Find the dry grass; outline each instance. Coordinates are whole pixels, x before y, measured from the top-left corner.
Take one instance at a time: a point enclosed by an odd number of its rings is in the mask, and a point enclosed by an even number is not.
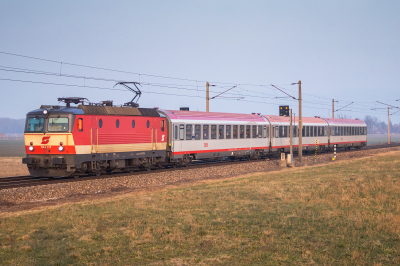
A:
[[[0,171],[0,177],[16,176],[23,175],[29,175],[28,167],[24,164],[22,164],[22,158],[20,157],[0,157],[0,166],[1,164]]]
[[[61,265],[83,264],[102,265],[242,265],[246,264],[257,265],[295,264],[340,265],[396,265],[400,263],[400,152],[386,156],[376,156],[349,162],[318,167],[303,168],[283,172],[236,179],[211,182],[186,187],[139,194],[115,200],[89,204],[75,204],[0,220],[0,265],[56,264]]]

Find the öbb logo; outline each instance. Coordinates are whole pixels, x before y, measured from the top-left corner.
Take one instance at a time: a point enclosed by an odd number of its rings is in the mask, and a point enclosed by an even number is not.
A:
[[[43,137],[42,140],[41,144],[48,144],[49,142],[50,137]]]

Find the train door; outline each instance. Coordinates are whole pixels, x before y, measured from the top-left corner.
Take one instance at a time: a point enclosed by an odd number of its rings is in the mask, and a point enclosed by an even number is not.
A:
[[[152,127],[151,130],[152,147],[152,150],[157,150],[157,129],[156,127]]]
[[[96,117],[92,117],[91,124],[91,152],[93,153],[97,153],[98,137],[98,128],[97,121]]]

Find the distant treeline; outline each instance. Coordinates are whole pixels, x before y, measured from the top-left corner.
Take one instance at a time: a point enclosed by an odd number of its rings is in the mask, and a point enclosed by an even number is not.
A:
[[[369,134],[386,133],[388,132],[388,128],[387,123],[386,123],[382,121],[378,121],[378,118],[367,115],[364,119],[364,121],[367,125],[367,131]],[[390,123],[390,132],[393,133],[400,133],[400,124],[394,124]]]
[[[24,130],[25,123],[25,119],[18,119],[4,118],[0,118],[0,133],[11,134],[23,134]]]

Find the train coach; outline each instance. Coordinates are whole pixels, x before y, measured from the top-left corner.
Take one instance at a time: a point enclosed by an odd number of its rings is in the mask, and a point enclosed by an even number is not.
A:
[[[32,176],[64,177],[73,176],[77,177],[89,174],[99,175],[112,172],[143,170],[168,166],[186,166],[193,160],[221,159],[227,157],[232,159],[241,158],[251,159],[278,155],[282,152],[288,152],[290,145],[290,117],[272,115],[206,112],[163,110],[156,108],[139,108],[132,106],[116,107],[109,100],[98,104],[84,105],[83,98],[59,98],[66,106],[43,106],[27,114],[24,136],[27,157],[22,159]],[[303,152],[315,152],[315,145],[321,151],[332,150],[334,145],[348,149],[353,147],[358,149],[366,145],[366,123],[356,119],[334,119],[314,117],[303,117]],[[299,145],[299,135],[298,120],[295,116],[292,122],[293,135],[293,151],[297,153]],[[71,103],[80,105],[71,107]]]

